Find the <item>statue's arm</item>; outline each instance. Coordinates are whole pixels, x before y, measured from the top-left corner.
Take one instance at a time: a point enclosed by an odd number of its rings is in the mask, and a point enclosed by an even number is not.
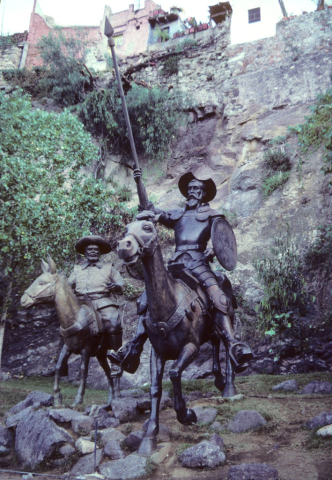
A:
[[[72,289],[74,290],[76,285],[76,280],[75,271],[73,271],[70,275],[68,279],[68,282]]]
[[[125,282],[120,273],[113,267],[111,267],[110,276],[108,286],[110,290],[110,292],[119,294],[123,293],[126,287]]]

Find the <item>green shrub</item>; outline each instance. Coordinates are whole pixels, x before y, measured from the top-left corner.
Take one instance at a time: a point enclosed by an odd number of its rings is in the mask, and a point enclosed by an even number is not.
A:
[[[271,176],[266,177],[263,182],[261,188],[262,191],[264,196],[267,197],[271,195],[275,190],[286,183],[290,175],[290,172],[279,172]]]
[[[323,144],[325,152],[323,171],[325,174],[332,173],[332,89],[329,89],[323,94],[318,95],[316,104],[310,107],[311,115],[305,117],[305,123],[296,125],[293,127],[289,127],[289,131],[298,135],[299,146],[302,154],[307,154],[318,149]]]
[[[43,67],[33,67],[31,71],[25,68],[21,69],[8,69],[2,71],[3,78],[8,82],[21,88],[27,93],[33,96],[45,96],[48,92],[48,87],[42,84],[40,80],[46,79],[48,75],[47,69]]]
[[[179,126],[184,119],[184,96],[178,91],[169,92],[157,87],[149,89],[134,84],[126,97],[126,101],[136,146],[138,153],[145,153],[152,161],[161,160],[171,140],[175,135]],[[81,119],[90,132],[101,135],[107,144],[110,152],[116,154],[124,154],[131,157],[131,150],[121,103],[117,86],[114,81],[111,89],[105,89],[101,91],[94,91],[89,94],[84,102],[76,107]]]
[[[49,89],[49,94],[56,100],[68,106],[73,105],[83,100],[85,95],[84,91],[85,87],[90,87],[91,79],[87,70],[84,64],[87,51],[87,40],[83,30],[77,27],[73,36],[66,36],[60,28],[53,29],[47,36],[43,36],[37,45],[45,67],[47,67],[49,75],[41,81],[42,86]]]
[[[278,188],[286,183],[290,175],[291,165],[290,159],[288,154],[284,148],[279,147],[268,149],[264,154],[264,162],[263,164],[265,173],[265,177],[262,183],[261,190],[264,196],[266,197],[270,195]],[[270,144],[278,144],[282,143],[281,137],[277,137],[277,138],[271,141]]]
[[[270,255],[258,259],[254,262],[254,266],[258,274],[258,278],[262,283],[264,290],[264,295],[260,303],[256,308],[258,315],[258,322],[260,330],[266,334],[272,336],[276,335],[280,336],[289,333],[300,341],[301,345],[303,345],[305,334],[306,321],[304,317],[308,310],[310,305],[310,301],[307,289],[307,284],[303,274],[303,266],[298,252],[297,245],[291,241],[291,237],[289,231],[282,237],[276,237],[270,250]]]
[[[163,70],[164,74],[170,76],[174,74],[178,74],[178,60],[177,55],[174,55],[169,57],[163,62],[164,68]]]

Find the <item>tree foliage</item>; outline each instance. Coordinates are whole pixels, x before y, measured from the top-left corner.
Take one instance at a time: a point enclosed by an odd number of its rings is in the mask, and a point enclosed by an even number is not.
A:
[[[47,87],[51,96],[56,100],[66,105],[73,105],[83,100],[84,96],[84,87],[90,84],[90,80],[88,72],[84,64],[87,51],[87,40],[83,30],[77,27],[74,35],[67,35],[59,28],[51,30],[47,36],[43,36],[37,45],[44,64],[48,70],[48,76],[41,80],[42,87]]]
[[[177,91],[170,92],[156,87],[149,89],[134,84],[126,96],[126,100],[136,146],[138,152],[143,153],[154,160],[161,160],[170,142],[184,118],[183,111],[185,101],[182,95]],[[112,153],[130,155],[131,151],[120,98],[117,86],[113,83],[112,88],[89,93],[85,101],[76,107],[83,122],[89,131],[96,134],[101,134],[107,142]]]
[[[0,178],[0,211],[1,215],[0,244],[1,275],[14,280],[16,284],[25,284],[28,275],[39,265],[40,259],[50,252],[57,265],[64,267],[67,262],[72,262],[75,257],[74,243],[81,236],[92,232],[107,233],[113,226],[121,224],[120,207],[113,201],[112,192],[105,187],[103,183],[83,174],[82,169],[96,159],[98,152],[80,121],[68,111],[58,114],[32,109],[29,97],[16,91],[11,97],[0,94]]]

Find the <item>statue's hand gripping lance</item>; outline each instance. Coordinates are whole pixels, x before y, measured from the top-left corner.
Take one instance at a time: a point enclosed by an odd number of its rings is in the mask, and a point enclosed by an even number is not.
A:
[[[113,60],[116,77],[124,115],[127,127],[129,139],[131,147],[134,163],[136,169],[140,169],[139,163],[138,159],[131,126],[126,103],[119,71],[115,51],[115,43],[113,37],[114,30],[110,22],[106,16],[105,21],[105,26],[104,33],[108,38],[108,45],[110,46]],[[149,202],[146,190],[141,175],[136,181],[138,195],[140,204],[144,210],[148,209]]]

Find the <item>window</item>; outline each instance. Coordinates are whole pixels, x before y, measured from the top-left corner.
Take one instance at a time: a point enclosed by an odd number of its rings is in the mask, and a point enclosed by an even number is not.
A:
[[[122,34],[112,37],[114,38],[115,46],[119,46],[118,47],[123,45],[123,35]]]
[[[248,13],[249,23],[259,22],[261,20],[260,9],[261,8],[254,8],[256,9],[252,9],[248,10]]]

